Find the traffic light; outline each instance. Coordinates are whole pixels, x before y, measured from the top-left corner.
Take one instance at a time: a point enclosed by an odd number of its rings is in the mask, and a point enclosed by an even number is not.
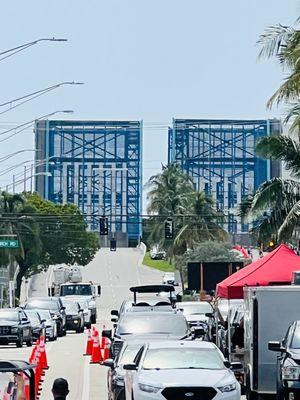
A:
[[[169,218],[168,218],[166,222],[165,223],[165,239],[173,239],[173,220]]]
[[[116,251],[116,238],[115,240],[114,238],[110,240],[110,251]]]
[[[100,217],[100,222],[99,220],[100,228],[100,235],[108,235],[108,218],[104,216],[102,217]]]

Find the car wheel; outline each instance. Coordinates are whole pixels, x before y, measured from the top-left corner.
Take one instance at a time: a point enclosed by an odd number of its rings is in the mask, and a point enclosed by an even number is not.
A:
[[[18,348],[22,348],[23,346],[23,338],[21,335],[20,337],[16,342],[16,347]]]
[[[91,324],[92,326],[91,322],[88,322],[86,325],[87,329],[91,329]]]
[[[27,347],[31,347],[33,345],[33,341],[31,337],[30,339],[26,341],[26,343]]]
[[[258,400],[258,394],[250,389],[250,380],[249,373],[247,373],[246,378],[246,395],[246,399],[249,400]]]
[[[95,314],[91,316],[91,322],[92,324],[96,324],[96,320],[97,318],[96,314]]]
[[[62,336],[66,336],[67,332],[67,330],[65,328],[62,333]]]

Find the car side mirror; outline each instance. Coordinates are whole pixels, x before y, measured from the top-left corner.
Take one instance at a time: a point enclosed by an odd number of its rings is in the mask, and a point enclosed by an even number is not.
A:
[[[230,364],[230,369],[233,371],[243,370],[243,364],[239,362],[233,362],[231,363]]]
[[[103,330],[102,333],[102,337],[107,337],[105,338],[111,339],[112,337],[112,330]]]
[[[101,365],[108,367],[112,369],[114,368],[114,360],[112,359],[108,359],[104,360],[101,364]]]
[[[205,316],[209,318],[214,318],[214,313],[205,313]]]
[[[111,318],[111,322],[116,323],[118,320],[118,318]]]
[[[118,310],[111,310],[111,315],[114,316],[118,316],[119,314]]]
[[[46,321],[47,320],[43,319],[42,318],[41,323],[45,323]]]
[[[28,318],[24,317],[22,317],[21,320],[23,322],[28,322]]]
[[[137,370],[137,368],[136,364],[124,364],[123,367],[124,370],[135,371]]]
[[[280,342],[278,341],[272,341],[268,342],[268,350],[276,352],[280,352],[283,348]]]
[[[227,360],[224,361],[224,366],[229,369],[230,367],[231,369],[231,363]]]
[[[80,312],[84,312],[84,309],[80,308],[79,311]]]
[[[59,309],[62,311],[66,309],[66,308],[67,307],[63,306]]]

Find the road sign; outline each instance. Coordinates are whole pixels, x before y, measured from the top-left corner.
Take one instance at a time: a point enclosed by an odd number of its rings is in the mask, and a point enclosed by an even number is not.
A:
[[[18,248],[19,246],[19,241],[17,240],[9,240],[11,239],[7,240],[1,239],[0,242],[0,248]]]

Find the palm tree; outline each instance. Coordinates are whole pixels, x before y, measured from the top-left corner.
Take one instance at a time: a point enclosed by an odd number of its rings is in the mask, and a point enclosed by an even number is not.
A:
[[[270,26],[260,37],[258,42],[261,46],[259,57],[268,59],[274,57],[276,58],[283,69],[287,74],[286,78],[283,83],[279,88],[272,96],[269,100],[268,104],[270,108],[274,103],[289,102],[296,100],[298,101],[300,90],[299,78],[300,68],[299,60],[300,52],[299,43],[300,45],[300,31],[294,27],[279,25],[275,26]]]
[[[211,197],[202,192],[197,192],[194,188],[191,178],[183,172],[178,164],[171,164],[168,166],[163,166],[162,172],[150,178],[147,186],[151,189],[147,197],[149,201],[148,212],[153,215],[150,219],[149,224],[152,228],[149,237],[150,241],[157,243],[168,250],[169,256],[182,254],[188,249],[193,248],[195,244],[205,240],[224,240],[227,236],[226,232],[220,226],[222,215],[214,209],[214,203]],[[164,229],[164,225],[168,217],[172,217],[175,233],[175,237],[173,241],[165,240]]]
[[[292,237],[294,231],[297,226],[300,215],[300,183],[296,181],[279,178],[275,178],[266,182],[260,186],[251,199],[247,199],[247,206],[244,205],[240,206],[240,215],[244,217],[248,215],[252,221],[255,221],[253,231],[258,241],[266,243],[272,239],[276,242],[287,241]]]
[[[191,212],[190,216],[183,217],[182,222],[182,227],[178,232],[174,241],[175,245],[180,246],[184,244],[186,248],[193,249],[195,245],[205,241],[211,240],[226,241],[228,238],[228,234],[221,226],[223,219],[223,214],[217,211],[214,207],[214,202],[212,197],[203,192],[194,192],[192,197]]]

